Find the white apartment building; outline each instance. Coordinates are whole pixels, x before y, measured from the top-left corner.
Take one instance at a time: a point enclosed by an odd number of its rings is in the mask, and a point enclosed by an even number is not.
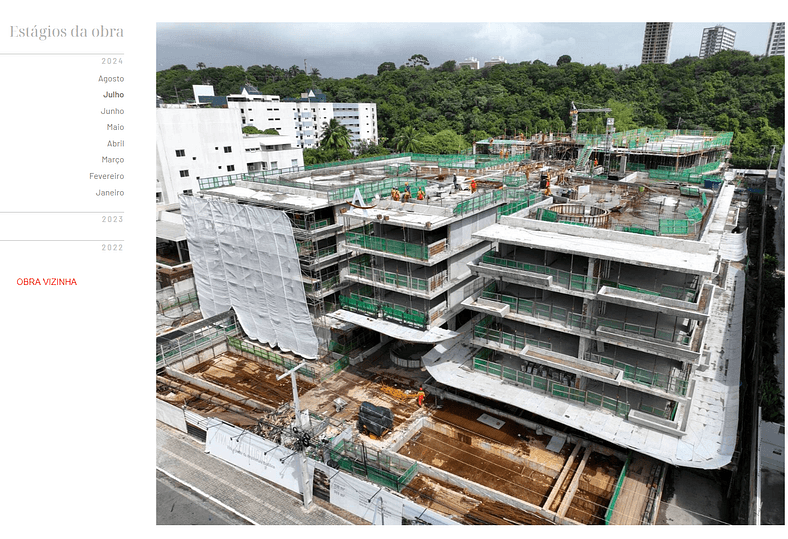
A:
[[[699,56],[701,59],[709,57],[723,50],[732,50],[734,46],[736,32],[720,25],[704,29],[700,47]]]
[[[785,56],[785,22],[774,22],[771,24],[767,45],[766,56],[780,55]]]
[[[465,66],[469,67],[470,69],[477,70],[479,69],[479,60],[474,57],[469,57],[462,61],[457,63],[457,68],[461,68]]]
[[[199,190],[198,182],[199,178],[230,175],[303,166],[303,153],[293,143],[292,137],[280,135],[243,135],[241,117],[236,109],[192,108],[157,108],[157,135],[156,139],[157,175],[156,193],[157,203],[175,203],[181,194],[190,194]]]
[[[322,125],[335,118],[348,129],[352,146],[364,141],[378,142],[377,108],[375,103],[333,103],[321,101],[312,90],[302,94],[301,101],[281,101],[279,96],[263,95],[249,87],[244,87],[242,93],[227,96],[227,108],[240,110],[242,126],[251,125],[263,131],[267,129],[275,129],[282,135],[293,137],[297,148],[317,148],[322,134]]]
[[[672,27],[672,23],[666,22],[647,22],[645,28],[641,63],[662,63],[664,64],[668,62]]]
[[[490,67],[495,65],[504,64],[506,63],[505,59],[501,56],[496,56],[498,57],[494,57],[490,60],[484,63],[484,67]]]

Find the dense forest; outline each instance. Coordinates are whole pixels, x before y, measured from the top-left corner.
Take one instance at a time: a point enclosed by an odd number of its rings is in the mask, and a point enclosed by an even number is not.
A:
[[[215,67],[177,65],[157,73],[157,94],[169,103],[192,99],[192,84],[213,84],[217,95],[237,94],[244,83],[255,85],[262,93],[296,98],[310,87],[320,88],[332,102],[373,102],[377,104],[380,144],[354,149],[362,155],[407,149],[430,153],[455,153],[469,147],[473,141],[493,136],[541,132],[570,132],[569,110],[573,100],[578,108],[611,108],[617,131],[641,127],[700,130],[733,131],[733,164],[738,167],[767,168],[773,146],[777,157],[784,142],[785,75],[784,56],[755,56],[743,51],[723,51],[707,59],[686,57],[669,64],[647,64],[624,68],[601,65],[583,65],[563,55],[554,66],[539,61],[503,64],[477,70],[458,68],[453,60],[432,68],[425,56],[416,53],[404,66],[385,61],[374,75],[365,74],[343,79],[321,78],[318,67],[308,73],[294,65],[287,69],[269,65]],[[604,115],[591,113],[579,115],[579,132],[604,132]],[[312,151],[309,162],[348,156]]]

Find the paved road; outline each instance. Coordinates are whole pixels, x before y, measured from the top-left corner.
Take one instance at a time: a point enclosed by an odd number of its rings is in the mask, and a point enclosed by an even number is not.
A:
[[[173,512],[173,500],[166,502],[157,495],[157,522],[169,517],[183,520],[177,523],[201,524],[214,514],[229,518],[228,513],[218,510],[223,505],[229,507],[253,523],[263,525],[294,525],[307,524],[316,525],[351,524],[348,521],[315,504],[308,513],[304,510],[301,499],[286,492],[248,473],[205,453],[202,444],[188,435],[157,422],[156,451],[156,467],[189,487],[189,504],[175,507],[182,513],[177,517],[161,513]],[[200,512],[189,513],[194,504],[203,505]],[[195,490],[202,494],[196,495]],[[157,481],[157,488],[161,483]]]
[[[156,497],[157,508],[156,525],[247,525],[251,523],[198,493],[182,483],[157,470]]]

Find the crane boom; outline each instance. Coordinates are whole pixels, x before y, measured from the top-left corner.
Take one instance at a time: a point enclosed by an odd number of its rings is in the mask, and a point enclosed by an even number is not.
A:
[[[572,139],[575,139],[577,135],[577,128],[578,112],[612,112],[612,109],[608,108],[595,108],[577,109],[574,102],[572,100],[571,104],[570,115],[572,119]]]

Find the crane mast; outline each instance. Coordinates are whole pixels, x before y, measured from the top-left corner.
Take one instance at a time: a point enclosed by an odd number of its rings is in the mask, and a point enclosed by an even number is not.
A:
[[[577,109],[573,100],[571,103],[570,115],[572,119],[572,134],[571,132],[572,139],[576,139],[577,134],[577,130],[578,114],[581,112],[612,112],[612,109],[608,108],[587,108],[581,109]]]

